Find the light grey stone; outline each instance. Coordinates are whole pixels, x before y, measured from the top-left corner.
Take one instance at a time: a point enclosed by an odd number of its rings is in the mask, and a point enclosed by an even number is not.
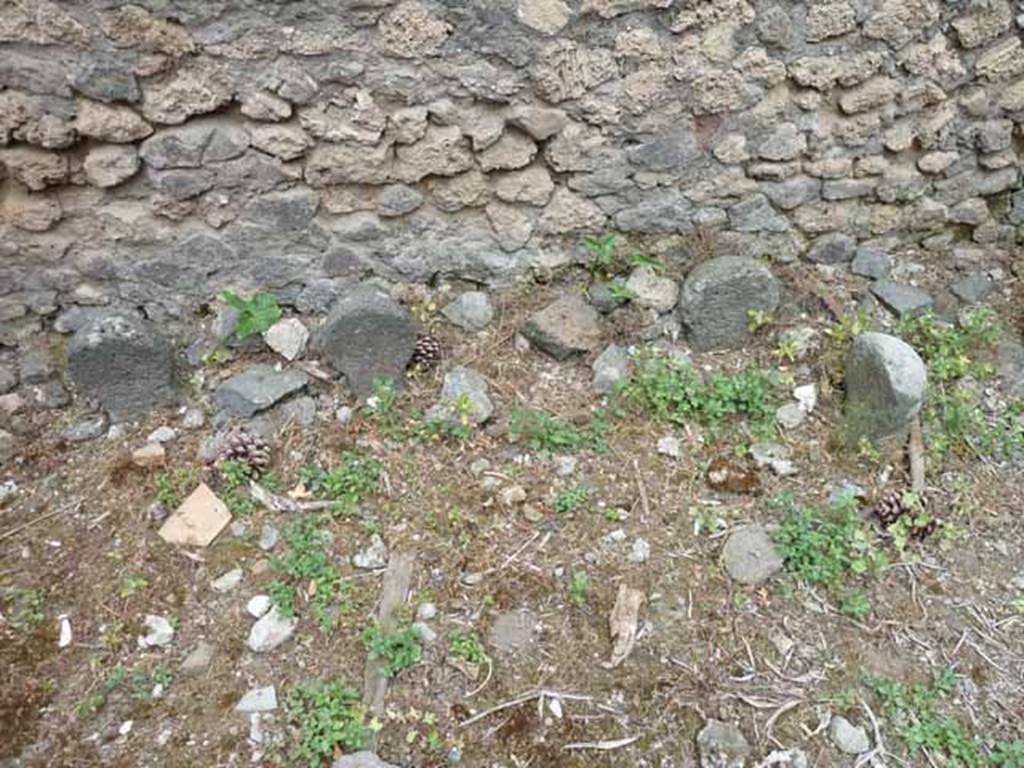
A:
[[[342,756],[333,762],[331,768],[398,768],[398,766],[383,761],[372,752],[368,751],[362,751]]]
[[[849,720],[839,715],[833,715],[829,725],[829,737],[839,750],[845,754],[856,755],[868,751],[871,747],[870,739],[865,728],[853,725]]]
[[[17,448],[17,440],[13,434],[4,429],[0,428],[0,467],[11,461],[15,457]]]
[[[243,576],[243,571],[238,567],[228,571],[210,583],[213,590],[220,593],[226,593],[234,590],[241,583]]]
[[[407,365],[412,356],[416,341],[416,332],[407,311],[392,298],[375,286],[364,283],[351,288],[339,298],[322,325],[317,338],[317,346],[334,368],[345,376],[349,387],[358,394],[365,395],[371,393],[375,380],[390,379],[396,383],[401,383]]]
[[[494,316],[494,310],[487,293],[480,291],[466,291],[442,309],[442,314],[455,325],[468,331],[480,331],[490,324]]]
[[[115,422],[143,415],[153,408],[175,403],[178,399],[173,348],[153,324],[125,314],[103,313],[92,317],[75,332],[69,344],[68,369],[70,379],[81,395],[98,403]]]
[[[920,410],[926,394],[927,382],[927,370],[917,352],[902,340],[885,334],[871,332],[860,335],[855,339],[845,367],[847,425],[854,438],[862,436],[875,439],[902,433],[912,419]]]
[[[415,211],[423,204],[424,198],[420,192],[406,185],[398,184],[387,186],[381,189],[377,196],[377,210],[380,215],[387,218],[402,216]]]
[[[271,599],[268,595],[260,594],[252,597],[246,604],[246,610],[249,615],[257,619],[261,617],[269,611],[272,605]]]
[[[701,768],[745,768],[747,758],[751,752],[751,747],[738,727],[734,724],[716,720],[709,720],[696,737]]]
[[[862,247],[857,249],[849,268],[853,274],[874,279],[880,279],[885,277],[889,274],[892,264],[892,257],[886,252],[877,248]]]
[[[919,288],[898,283],[884,278],[872,284],[870,290],[881,303],[898,316],[912,314],[930,309],[933,305],[934,301],[930,294]]]
[[[565,359],[575,353],[591,351],[597,347],[601,336],[599,316],[595,309],[580,296],[573,294],[556,300],[543,309],[533,314],[522,327],[521,332],[532,344],[559,360]]]
[[[109,422],[105,413],[100,413],[87,416],[71,425],[63,431],[62,436],[68,441],[73,443],[84,442],[101,437],[107,430]]]
[[[201,640],[183,661],[181,667],[182,672],[187,673],[197,673],[205,671],[211,664],[216,649],[209,643]]]
[[[783,232],[788,230],[790,225],[787,220],[772,207],[765,195],[761,194],[756,194],[728,208],[728,213],[732,225],[738,232]]]
[[[668,312],[677,305],[679,294],[679,285],[675,280],[658,274],[654,269],[648,266],[641,266],[633,269],[626,283],[627,290],[632,294],[631,301],[639,306],[652,309],[660,313]]]
[[[278,704],[275,687],[272,685],[249,690],[235,706],[235,711],[244,713],[267,712],[277,709]]]
[[[116,186],[126,181],[136,174],[140,166],[138,151],[131,145],[106,145],[96,147],[90,150],[83,161],[83,167],[87,181],[94,186],[101,188],[108,188]]]
[[[162,616],[147,614],[141,624],[148,630],[147,634],[137,637],[139,648],[167,647],[172,642],[175,632],[174,628],[168,619]]]
[[[995,282],[984,272],[975,272],[953,282],[950,286],[950,291],[960,300],[968,304],[977,304],[983,302],[992,292],[996,286]]]
[[[255,653],[264,653],[274,650],[287,641],[294,634],[298,621],[296,617],[286,618],[281,615],[278,608],[274,606],[255,623],[251,629],[247,641],[247,646]]]
[[[703,262],[693,269],[684,281],[679,306],[681,320],[686,328],[690,343],[697,349],[702,351],[740,347],[750,337],[749,312],[756,311],[772,314],[778,306],[781,292],[778,281],[765,264],[744,257],[724,256]]]
[[[264,332],[263,339],[268,346],[287,360],[292,361],[302,356],[305,351],[310,335],[309,331],[303,322],[297,318],[286,318],[280,320]]]
[[[767,529],[761,526],[752,525],[738,530],[731,534],[723,548],[722,555],[722,563],[731,578],[739,583],[751,585],[763,583],[781,570],[783,565],[783,558]]]
[[[626,379],[628,372],[630,361],[628,350],[621,346],[613,344],[607,347],[594,361],[592,365],[593,373],[593,387],[598,393],[605,394],[612,392],[616,385]]]
[[[358,552],[352,556],[352,562],[355,567],[366,570],[377,570],[386,567],[388,563],[388,549],[382,538],[377,533],[372,534],[370,543],[365,549]]]
[[[489,388],[486,379],[476,371],[463,367],[456,367],[446,373],[439,402],[428,410],[427,419],[447,422],[455,426],[471,425],[479,425],[489,420],[493,414],[494,408],[488,393]]]
[[[232,414],[246,418],[269,408],[286,397],[304,388],[309,380],[308,375],[302,371],[290,369],[278,370],[271,366],[261,364],[250,367],[242,373],[232,377],[221,384],[214,393],[214,400],[217,405]]]

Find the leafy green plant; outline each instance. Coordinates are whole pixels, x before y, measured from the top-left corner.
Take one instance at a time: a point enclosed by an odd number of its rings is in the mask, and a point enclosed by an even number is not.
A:
[[[909,685],[886,678],[868,678],[867,683],[881,702],[883,714],[893,725],[898,736],[902,739],[911,755],[924,751],[941,762],[950,768],[980,768],[993,765],[998,768],[1022,768],[1024,757],[1024,741],[994,743],[990,751],[986,751],[984,743],[973,737],[960,721],[943,713],[941,707],[943,700],[949,697],[955,686],[955,676],[952,670],[946,670],[934,676],[930,683]]]
[[[576,608],[583,608],[587,603],[589,594],[590,582],[588,574],[584,571],[580,570],[573,573],[569,583],[567,598],[569,603]]]
[[[383,663],[383,671],[389,677],[394,677],[402,671],[418,662],[422,654],[421,639],[417,631],[411,626],[391,634],[386,634],[379,625],[375,624],[365,628],[362,637],[363,643],[373,658],[380,659]]]
[[[591,256],[591,262],[589,268],[592,274],[611,273],[618,241],[617,235],[609,234],[602,238],[592,237],[585,237],[582,242],[584,247]]]
[[[99,690],[88,695],[77,704],[75,711],[77,717],[82,718],[94,715],[104,707],[110,694],[120,685],[127,675],[127,671],[122,665],[117,665],[106,677]]]
[[[376,490],[382,468],[379,461],[352,451],[341,452],[339,463],[327,470],[317,467],[305,467],[300,470],[300,478],[308,489],[322,498],[333,502],[331,510],[335,514],[351,514],[363,498]]]
[[[194,479],[192,471],[182,468],[162,470],[156,477],[156,500],[169,510],[176,509],[181,503],[189,486]]]
[[[481,664],[486,662],[488,656],[483,644],[475,632],[453,631],[449,636],[449,650],[452,655],[474,664]]]
[[[812,585],[820,585],[832,591],[842,592],[847,581],[881,571],[889,563],[884,553],[875,547],[870,529],[863,521],[858,513],[855,498],[843,498],[827,511],[794,506],[791,500],[783,499],[779,503],[788,510],[774,537],[783,557],[786,568],[798,578]],[[842,596],[843,611],[857,618],[865,618],[871,609],[865,594],[853,590]]]
[[[286,528],[283,536],[287,551],[280,557],[272,559],[271,564],[275,571],[286,577],[291,581],[277,580],[271,583],[269,592],[272,602],[283,616],[290,617],[296,614],[296,590],[299,585],[307,585],[307,594],[311,592],[310,607],[314,619],[323,631],[327,632],[333,629],[337,621],[337,612],[346,608],[338,604],[351,592],[351,585],[331,561],[329,550],[330,536],[318,528],[315,518],[307,517],[295,521]]]
[[[383,434],[392,439],[401,439],[405,437],[405,428],[403,416],[398,408],[399,393],[393,381],[389,379],[378,379],[373,382],[372,393],[362,411],[363,416],[375,423]]]
[[[588,490],[585,487],[577,486],[559,493],[555,498],[553,504],[554,511],[561,514],[567,514],[586,504],[589,496]]]
[[[608,284],[608,295],[618,304],[624,304],[634,299],[635,295],[633,291],[620,282],[615,281]]]
[[[597,413],[590,424],[582,429],[563,420],[550,416],[539,411],[517,408],[512,412],[509,429],[510,435],[517,440],[525,440],[531,449],[553,453],[560,452],[569,452],[585,449],[599,451],[605,448],[604,436],[605,424],[602,412]]]
[[[637,267],[647,267],[659,274],[665,271],[665,266],[658,258],[654,256],[636,253],[630,259],[630,266]]]
[[[831,328],[825,330],[826,335],[839,345],[844,345],[850,342],[856,336],[870,329],[870,320],[864,309],[858,309],[856,313],[839,318]]]
[[[233,460],[221,462],[220,470],[224,483],[224,490],[221,497],[231,514],[244,516],[255,513],[259,507],[246,491],[247,484],[254,471],[247,463]]]
[[[149,583],[147,579],[143,576],[131,574],[125,574],[121,579],[118,589],[118,596],[123,599],[130,597],[148,587]]]
[[[751,333],[755,333],[774,322],[773,318],[770,313],[757,309],[749,309],[747,313],[747,323],[748,329]]]
[[[942,323],[930,312],[919,315],[903,317],[898,326],[898,333],[917,350],[928,366],[931,383],[943,383],[969,375],[981,379],[990,377],[995,372],[990,360],[993,346],[1000,336],[1000,330],[996,324],[994,312],[989,309],[982,309],[964,316],[955,324]]]
[[[342,680],[311,680],[299,684],[290,689],[285,700],[285,712],[289,721],[297,730],[296,743],[292,752],[292,758],[312,768],[317,768],[333,758],[338,749],[348,752],[357,751],[366,746],[372,733],[380,726],[368,721],[368,715],[357,690]]]
[[[281,317],[282,313],[276,299],[272,294],[264,292],[255,293],[251,298],[245,298],[228,289],[222,292],[220,298],[229,306],[238,312],[238,317],[231,334],[237,341],[243,341],[251,336],[263,333],[276,323]]]
[[[43,589],[17,589],[3,599],[9,613],[10,624],[16,629],[23,632],[29,631],[42,624],[45,618],[45,603]]]
[[[731,373],[716,373],[705,381],[688,365],[669,357],[650,352],[641,355],[632,378],[620,385],[616,392],[615,401],[620,409],[642,410],[650,413],[658,420],[678,424],[693,420],[701,422],[715,435],[726,420],[745,416],[752,432],[759,435],[769,433],[774,425],[773,399],[778,379],[768,372],[752,369]]]

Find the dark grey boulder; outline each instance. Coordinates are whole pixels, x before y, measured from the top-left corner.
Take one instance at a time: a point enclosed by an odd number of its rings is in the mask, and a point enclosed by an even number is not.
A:
[[[898,283],[887,279],[882,279],[873,284],[870,289],[872,293],[885,307],[898,316],[923,312],[933,307],[934,301],[931,295],[925,291],[916,287]]]
[[[79,394],[95,402],[106,411],[115,422],[143,415],[153,408],[173,404],[178,401],[174,348],[152,323],[122,313],[110,313],[91,318],[74,333],[68,349],[68,375]]]
[[[222,383],[214,394],[214,400],[218,406],[234,415],[247,418],[272,406],[289,395],[301,390],[308,383],[309,377],[302,371],[290,369],[278,370],[269,365],[256,365]]]
[[[779,283],[766,265],[747,257],[725,256],[703,262],[691,271],[684,282],[680,302],[680,319],[686,327],[689,341],[694,348],[702,351],[735,348],[743,345],[750,335],[749,322],[751,312],[772,313],[777,309],[781,293]]]
[[[378,287],[365,283],[353,287],[339,298],[325,320],[317,336],[317,347],[334,369],[345,376],[349,386],[358,394],[365,395],[372,391],[375,379],[390,379],[400,384],[415,347],[416,330],[406,309]]]
[[[845,376],[846,394],[846,415],[849,437],[855,440],[865,437],[875,440],[904,433],[910,422],[919,411],[925,399],[927,384],[927,367],[914,349],[902,340],[886,334],[872,332],[858,335],[846,360]]]
[[[562,360],[573,354],[591,351],[597,348],[601,337],[601,330],[598,312],[579,295],[571,295],[558,299],[530,317],[521,329],[522,335],[538,348],[557,359]]]

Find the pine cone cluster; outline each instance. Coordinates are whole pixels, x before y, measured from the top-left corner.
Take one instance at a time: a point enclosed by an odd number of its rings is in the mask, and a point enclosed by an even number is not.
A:
[[[938,520],[930,515],[923,515],[926,511],[926,500],[922,499],[914,505],[908,505],[903,491],[892,491],[881,498],[870,510],[884,528],[888,529],[908,515],[911,522],[909,533],[912,539],[923,540],[933,533],[938,527]],[[922,521],[917,521],[916,517],[921,517]]]
[[[259,477],[269,468],[271,456],[270,446],[258,435],[243,428],[239,428],[230,433],[224,441],[219,457],[221,462],[231,461],[248,468],[250,477],[255,479]]]
[[[410,368],[423,371],[431,369],[441,361],[442,353],[441,344],[437,338],[428,333],[419,333],[417,338],[413,354],[409,364]]]

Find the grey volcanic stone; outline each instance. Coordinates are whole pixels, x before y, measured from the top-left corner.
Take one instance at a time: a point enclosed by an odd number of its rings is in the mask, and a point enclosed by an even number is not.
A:
[[[725,569],[734,580],[740,583],[749,585],[762,583],[781,570],[783,566],[783,558],[767,530],[761,526],[754,525],[737,530],[728,539],[723,549],[722,560]]]
[[[854,256],[856,241],[848,235],[834,233],[818,237],[811,246],[806,257],[813,262],[823,264],[837,264],[850,261]]]
[[[853,274],[874,279],[880,279],[888,275],[892,265],[892,257],[884,251],[878,249],[865,247],[858,248],[850,265],[850,269]]]
[[[110,313],[93,317],[76,331],[69,344],[68,371],[70,379],[81,395],[95,401],[107,411],[113,421],[120,421],[141,415],[155,407],[171,404],[177,401],[174,350],[171,344],[153,324],[124,314]]]
[[[901,284],[884,278],[873,284],[870,289],[883,305],[899,316],[925,311],[933,306],[934,301],[930,294],[923,290],[915,287]]]
[[[333,367],[346,377],[349,387],[361,396],[370,393],[375,380],[388,377],[399,384],[415,348],[416,332],[407,311],[387,294],[371,284],[359,284],[339,298],[322,325],[317,339],[318,347]]]
[[[596,391],[602,394],[610,393],[618,382],[622,381],[626,378],[630,361],[628,350],[620,345],[611,344],[594,361],[592,365],[594,374],[593,385]]]
[[[494,311],[487,294],[480,291],[469,291],[462,294],[443,308],[442,313],[452,323],[466,330],[479,331],[488,325],[493,319]]]
[[[280,371],[269,365],[256,365],[222,383],[215,392],[214,399],[217,405],[235,415],[247,418],[270,407],[287,396],[303,388],[308,382],[308,375],[302,371],[287,369]]]
[[[829,737],[840,751],[846,754],[856,755],[865,752],[871,748],[871,742],[865,728],[853,725],[850,721],[836,714],[831,720],[829,726]]]
[[[995,288],[995,283],[984,272],[975,272],[956,281],[950,285],[951,292],[964,303],[975,304],[982,302]]]
[[[468,368],[457,367],[446,373],[439,402],[427,412],[428,419],[435,419],[458,425],[464,417],[469,424],[478,425],[490,419],[494,409],[488,394],[488,383],[478,372]],[[459,404],[464,398],[467,406],[465,411],[460,409]]]
[[[867,437],[876,439],[901,433],[920,409],[926,395],[927,373],[925,365],[915,350],[903,341],[890,335],[871,332],[859,335],[855,340],[846,362],[846,416],[852,438]]]
[[[256,653],[261,653],[273,650],[288,640],[294,632],[298,622],[297,617],[288,618],[282,617],[275,605],[252,626],[247,642],[249,649]]]
[[[680,302],[680,318],[688,330],[689,341],[699,351],[740,347],[749,337],[748,323],[750,310],[772,313],[776,310],[780,297],[779,283],[767,266],[748,257],[724,256],[704,262],[692,270],[684,282]]]
[[[16,440],[14,435],[0,427],[0,466],[4,465],[14,457],[16,449]]]
[[[534,345],[559,360],[565,359],[574,353],[591,351],[597,347],[601,334],[598,312],[579,295],[570,295],[557,300],[532,316],[524,325],[521,332]]]
[[[701,768],[743,768],[751,751],[751,747],[737,725],[716,720],[708,720],[705,726],[698,734],[697,741]]]

